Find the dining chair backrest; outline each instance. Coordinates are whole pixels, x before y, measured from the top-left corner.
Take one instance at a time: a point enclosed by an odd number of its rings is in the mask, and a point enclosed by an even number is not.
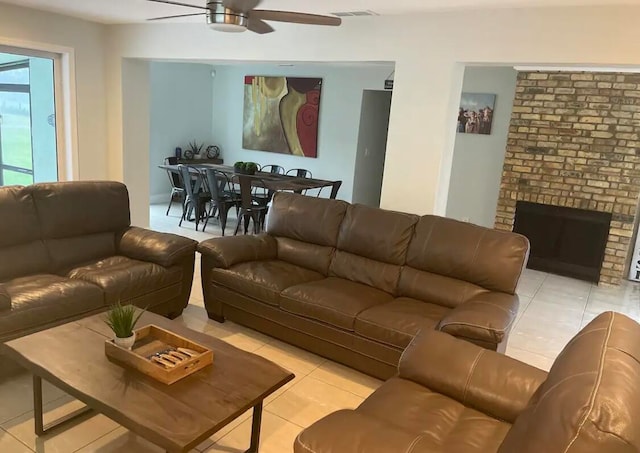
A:
[[[261,167],[260,170],[261,172],[279,174],[283,174],[283,176],[286,172],[284,168],[284,167],[274,164],[269,164],[271,165],[266,165]]]
[[[231,184],[227,175],[224,173],[218,170],[210,168],[205,169],[206,177],[206,181],[211,198],[216,201],[222,201],[225,197],[224,193],[225,187],[231,187]]]
[[[286,175],[293,176],[295,176],[299,178],[308,178],[308,179],[312,178],[312,174],[311,171],[304,169],[298,168],[300,169],[291,169],[286,172]]]
[[[194,200],[195,196],[196,188],[198,185],[198,179],[201,178],[200,172],[197,168],[186,165],[178,165],[182,182],[188,197]]]
[[[184,188],[181,183],[181,179],[178,173],[173,170],[166,169],[172,188],[182,189]],[[177,165],[178,161],[176,157],[168,157],[164,159],[164,165]]]

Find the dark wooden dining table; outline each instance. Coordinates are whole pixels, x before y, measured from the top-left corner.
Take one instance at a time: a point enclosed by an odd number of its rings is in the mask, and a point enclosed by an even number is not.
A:
[[[331,188],[330,198],[335,199],[343,181],[336,181],[324,180],[313,178],[305,178],[289,175],[285,175],[266,172],[256,172],[256,175],[247,175],[252,181],[253,187],[261,187],[271,191],[291,191],[297,193],[301,193],[306,190],[317,189],[321,189],[327,187]],[[193,175],[198,176],[201,170],[211,168],[222,172],[232,177],[236,174],[233,166],[213,164],[189,164],[189,170]],[[159,165],[159,168],[170,171],[175,173],[179,173],[179,165]]]

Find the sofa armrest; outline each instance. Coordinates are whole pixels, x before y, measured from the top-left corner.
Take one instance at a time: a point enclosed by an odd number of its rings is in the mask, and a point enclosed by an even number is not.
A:
[[[11,309],[11,298],[8,292],[1,283],[0,286],[0,311],[8,310]]]
[[[472,298],[453,309],[441,320],[438,326],[438,330],[460,337],[479,340],[484,343],[499,344],[504,340],[516,317],[519,304],[518,296],[505,293],[493,292],[487,292]]]
[[[244,262],[274,259],[277,257],[277,245],[275,239],[268,235],[264,234],[257,236],[251,236],[247,235],[239,236],[228,236],[211,239],[203,242],[198,245],[198,250],[202,255],[206,256],[213,267],[222,268],[228,268],[236,264]]]
[[[494,351],[488,350],[436,330],[426,329],[418,334],[404,352],[399,362],[399,377],[415,382],[458,401],[463,404],[502,420],[512,423],[525,408],[536,390],[546,379],[548,373],[544,371]]]
[[[191,255],[195,255],[197,241],[177,235],[158,232],[136,227],[131,227],[122,233],[117,242],[117,252],[125,256],[142,261],[152,262],[165,267],[169,267],[175,265],[183,259]]]

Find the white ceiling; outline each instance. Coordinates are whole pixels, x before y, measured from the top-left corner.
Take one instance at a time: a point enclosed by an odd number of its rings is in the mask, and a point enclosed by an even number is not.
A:
[[[383,15],[394,14],[402,14],[447,9],[468,9],[514,7],[614,5],[640,5],[640,0],[322,0],[264,0],[259,8],[299,11],[324,14],[335,12],[371,10]],[[143,22],[148,18],[194,12],[198,10],[148,2],[144,0],[0,0],[0,3],[7,3],[64,14],[104,23],[128,23]],[[186,3],[205,6],[206,0],[177,0]],[[193,22],[199,18],[187,18],[180,21]],[[356,18],[347,18],[347,20],[359,20]]]

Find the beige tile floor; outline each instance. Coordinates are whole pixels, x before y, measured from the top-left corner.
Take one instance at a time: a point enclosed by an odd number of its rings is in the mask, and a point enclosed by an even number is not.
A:
[[[231,322],[220,324],[208,319],[204,311],[198,262],[190,304],[178,321],[192,328],[222,339],[240,348],[263,356],[294,372],[297,378],[268,399],[264,407],[261,453],[290,453],[295,436],[302,428],[338,409],[355,407],[380,385],[380,381],[310,353]],[[565,344],[577,331],[599,313],[608,310],[622,312],[640,321],[640,285],[628,283],[618,288],[603,288],[568,278],[527,270],[522,277],[518,290],[521,297],[521,305],[506,354],[546,370]],[[134,453],[156,452],[161,450],[101,415],[87,418],[66,431],[38,439],[33,433],[31,378],[25,374],[0,382],[0,453],[44,452],[51,453],[91,452]],[[248,446],[251,419],[249,412],[245,414],[198,447],[196,451],[233,453],[244,451]],[[200,240],[220,235],[216,225],[208,226],[207,233],[195,232],[192,223],[185,223],[183,228],[177,228],[178,208],[168,217],[164,217],[164,206],[152,206],[152,224],[154,229],[182,234]],[[78,407],[79,403],[52,386],[46,385],[44,395],[49,417],[57,417]]]

